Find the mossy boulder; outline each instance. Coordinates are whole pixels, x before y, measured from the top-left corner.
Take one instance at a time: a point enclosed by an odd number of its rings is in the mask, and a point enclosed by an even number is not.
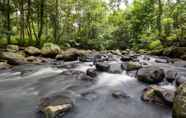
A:
[[[41,50],[35,47],[31,46],[25,48],[25,52],[29,55],[33,56],[40,55],[41,54]]]
[[[57,60],[72,61],[74,61],[78,59],[78,58],[87,54],[87,52],[83,50],[79,50],[74,48],[71,48],[66,50],[62,52],[60,53],[62,54],[58,54],[56,57]]]
[[[175,95],[175,91],[173,90],[166,89],[156,85],[151,85],[153,86],[150,86],[144,89],[143,93],[141,98],[142,98],[143,101],[152,103],[165,105],[170,106],[172,107],[173,101]]]
[[[19,51],[19,46],[15,45],[8,45],[6,49],[8,52],[15,52]]]
[[[173,106],[173,118],[186,118],[186,83],[185,83],[181,85],[179,85],[181,86],[177,88],[176,95],[174,99]]]
[[[25,64],[26,63],[25,60],[25,56],[19,53],[9,52],[2,52],[0,58],[6,60],[7,60],[8,64],[14,65]]]
[[[125,62],[127,63],[122,63],[121,66],[122,69],[128,71],[138,70],[139,69],[143,67],[138,63],[132,62]]]
[[[186,47],[170,47],[165,49],[164,48],[163,55],[176,58],[179,58],[186,54]]]
[[[42,55],[46,57],[48,57],[55,58],[57,54],[59,54],[61,51],[60,47],[58,45],[51,43],[45,43],[41,50]]]

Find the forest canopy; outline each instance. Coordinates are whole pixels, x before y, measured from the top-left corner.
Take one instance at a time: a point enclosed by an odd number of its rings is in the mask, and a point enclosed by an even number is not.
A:
[[[131,3],[131,0],[0,0],[0,43],[2,46],[8,44],[17,44],[23,46],[33,45],[39,47],[41,47],[44,43],[49,42],[55,43],[59,45],[63,48],[73,47],[87,49],[95,49],[99,50],[110,49],[125,49],[129,48],[138,49],[147,49],[149,50],[165,48],[171,45],[182,46],[186,46],[186,0],[133,0]]]

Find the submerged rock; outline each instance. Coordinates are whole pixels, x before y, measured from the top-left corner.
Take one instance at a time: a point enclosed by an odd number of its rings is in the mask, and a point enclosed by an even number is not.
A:
[[[137,74],[137,79],[140,81],[151,84],[156,84],[162,82],[165,76],[164,70],[158,67],[154,66],[148,66],[150,67],[146,67],[139,70]]]
[[[59,46],[55,44],[51,43],[45,43],[41,50],[42,55],[48,57],[55,58],[55,56],[61,52],[61,50]]]
[[[186,83],[183,84],[177,89],[175,99],[174,97],[173,110],[173,118],[186,118]]]
[[[173,90],[169,90],[159,87],[161,86],[152,85],[154,86],[150,86],[145,89],[144,89],[142,97],[141,97],[143,101],[148,102],[160,104],[171,106],[172,106],[173,102],[173,99],[175,95],[175,92]]]
[[[41,54],[41,50],[35,47],[31,46],[30,47],[26,47],[25,50],[25,52],[29,55],[36,56]]]
[[[117,99],[120,98],[129,98],[129,97],[125,92],[117,90],[118,91],[113,91],[112,94],[113,97]]]
[[[114,64],[110,64],[110,67],[108,72],[110,73],[119,74],[123,72],[121,65],[122,64],[116,63],[112,63]]]
[[[155,62],[160,63],[169,63],[169,61],[165,59],[156,59]]]
[[[68,70],[61,73],[62,74],[68,76],[75,79],[80,80],[93,81],[94,79],[94,78],[88,75],[84,72],[75,70]]]

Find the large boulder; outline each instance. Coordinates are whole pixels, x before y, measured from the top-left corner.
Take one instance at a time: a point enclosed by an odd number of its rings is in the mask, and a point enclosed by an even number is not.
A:
[[[41,54],[41,50],[35,47],[31,46],[30,47],[26,47],[25,50],[25,51],[28,55],[37,56],[35,55],[40,55]]]
[[[60,54],[59,53],[56,57],[57,60],[71,61],[75,61],[76,60],[81,56],[82,56],[86,55],[86,51],[82,50],[74,49],[75,48],[71,48],[69,49],[68,49],[64,51]]]
[[[148,102],[159,104],[168,105],[168,106],[172,106],[174,97],[175,95],[175,91],[173,90],[166,89],[159,86],[153,85],[151,86],[150,86],[145,89],[144,90],[141,98],[142,98],[143,101]]]
[[[148,66],[150,67],[145,67],[139,70],[137,74],[137,79],[140,81],[151,84],[156,84],[162,82],[165,76],[164,70],[158,67],[154,66]]]
[[[51,43],[45,43],[41,50],[42,55],[48,57],[55,58],[55,56],[61,52],[61,50],[59,46],[55,44]]]
[[[163,54],[163,55],[172,57],[179,58],[186,54],[186,47],[171,47],[164,49]]]
[[[15,52],[19,51],[19,46],[15,45],[8,45],[6,49],[8,52]]]
[[[8,64],[14,65],[25,64],[26,62],[25,61],[25,57],[19,53],[9,52],[2,52],[0,58],[6,60],[7,60]]]
[[[60,95],[53,95],[53,96],[42,98],[40,103],[39,106],[39,111],[43,113],[45,118],[54,118],[61,117],[67,112],[71,110],[73,106],[73,104],[70,98],[66,96]]]
[[[176,95],[174,99],[173,106],[173,118],[186,118],[186,83],[182,84],[178,89],[177,87]]]

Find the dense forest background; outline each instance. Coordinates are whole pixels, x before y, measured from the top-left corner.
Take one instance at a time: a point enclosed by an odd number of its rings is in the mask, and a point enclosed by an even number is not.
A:
[[[2,46],[8,44],[16,44],[24,46],[33,45],[40,47],[46,42],[50,42],[58,44],[63,48],[72,47],[87,49],[95,49],[99,50],[108,49],[125,49],[129,48],[136,49],[143,49],[152,50],[165,48],[172,45],[177,46],[186,46],[186,0],[134,0],[133,2],[126,0],[0,0],[0,43]]]

